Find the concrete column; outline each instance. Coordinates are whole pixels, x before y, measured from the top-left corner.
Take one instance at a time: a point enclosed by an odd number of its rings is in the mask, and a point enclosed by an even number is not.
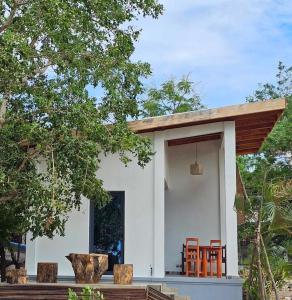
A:
[[[237,236],[237,214],[234,208],[234,204],[236,191],[236,148],[235,125],[235,121],[224,122],[224,135],[219,155],[221,151],[219,167],[220,165],[220,205],[221,227],[221,233],[223,242],[225,241],[227,249],[227,276],[238,276],[238,259]]]
[[[154,138],[154,149],[155,153],[154,158],[154,173],[153,180],[154,178],[153,212],[153,234],[154,238],[153,249],[153,277],[164,277],[165,273],[165,268],[164,257],[165,253],[164,250],[165,222],[165,199],[164,188],[165,166],[165,144],[164,137],[162,132],[156,132]]]
[[[220,212],[219,210],[220,220],[220,238],[223,245],[227,244],[226,243],[226,207],[225,186],[225,163],[224,142],[224,133],[223,135],[222,142],[220,147],[219,150],[219,183],[220,197],[219,206]]]
[[[26,235],[26,252],[25,263],[25,267],[27,270],[27,274],[30,275],[36,275],[36,263],[37,239],[31,240],[32,239],[32,235],[29,231]]]

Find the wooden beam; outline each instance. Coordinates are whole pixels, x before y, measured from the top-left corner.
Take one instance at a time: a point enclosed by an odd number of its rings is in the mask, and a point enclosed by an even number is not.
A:
[[[251,148],[243,150],[237,150],[236,153],[237,155],[241,155],[252,154],[258,152],[259,148],[255,147],[257,148]]]
[[[265,128],[268,129],[273,128],[274,124],[269,122],[260,122],[256,125],[257,124],[249,124],[248,121],[245,125],[237,126],[236,127],[236,131],[250,130],[255,129]]]
[[[186,144],[201,142],[205,141],[221,139],[221,133],[214,133],[216,134],[211,134],[199,136],[190,137],[178,139],[170,140],[168,140],[168,146],[174,146]]]
[[[239,135],[256,134],[264,133],[267,134],[272,130],[272,126],[268,126],[270,127],[258,128],[248,128],[240,129],[236,129],[236,134]]]
[[[252,143],[241,144],[236,146],[236,149],[239,150],[245,150],[251,148],[258,148],[263,144],[260,142],[255,143],[251,142]]]
[[[266,138],[267,134],[268,133],[262,134],[254,134],[252,133],[248,135],[247,134],[245,135],[238,135],[236,136],[236,140],[237,142],[253,140],[261,139],[264,140]]]

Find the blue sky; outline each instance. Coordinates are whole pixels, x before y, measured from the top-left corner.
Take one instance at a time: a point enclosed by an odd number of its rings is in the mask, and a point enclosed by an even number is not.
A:
[[[137,25],[143,28],[133,59],[150,62],[154,74],[145,83],[147,87],[153,86],[158,87],[160,83],[170,78],[179,78],[185,74],[190,74],[191,79],[197,84],[197,89],[204,103],[209,107],[216,107],[244,102],[246,97],[254,91],[258,83],[274,82],[277,65],[279,60],[283,61],[285,65],[292,65],[292,0],[207,0],[159,0],[164,4],[165,10],[164,15],[156,20],[148,18],[139,21]]]

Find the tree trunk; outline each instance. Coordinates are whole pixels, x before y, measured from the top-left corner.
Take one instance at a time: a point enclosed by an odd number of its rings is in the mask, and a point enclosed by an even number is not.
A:
[[[128,284],[132,284],[133,278],[133,265],[131,264],[116,264],[115,263],[113,273],[114,271],[114,284],[120,284],[124,285]]]
[[[261,234],[261,223],[262,203],[262,199],[260,199],[260,204],[258,210],[258,218],[256,232],[256,237],[255,241],[257,256],[257,260],[258,276],[259,292],[260,300],[265,300],[265,289],[263,281],[262,273],[261,256],[261,248],[260,250],[261,244],[260,238]]]
[[[268,270],[268,273],[270,277],[272,284],[272,285],[275,295],[276,300],[278,300],[280,299],[279,296],[276,284],[274,278],[269,261],[269,260],[266,249],[262,236],[261,234],[261,241],[263,249],[263,251],[267,266]]]
[[[57,283],[58,265],[57,263],[38,263],[37,268],[37,282],[40,283]]]
[[[65,257],[71,262],[75,275],[75,279],[76,283],[98,283],[102,275],[107,271],[108,267],[108,255],[100,254],[82,254],[72,253]]]
[[[26,284],[27,282],[27,277],[26,270],[23,268],[19,268],[21,269],[13,269],[7,270],[6,274],[7,282],[7,283],[14,284]]]
[[[5,249],[4,244],[0,242],[0,254],[1,260],[0,264],[1,270],[1,282],[7,281],[6,280],[6,262]]]
[[[249,270],[249,274],[248,281],[249,285],[246,297],[246,300],[249,300],[250,298],[249,292],[250,290],[250,286],[252,281],[252,277],[253,273],[254,263],[256,252],[256,245],[254,244],[253,250],[252,257]]]

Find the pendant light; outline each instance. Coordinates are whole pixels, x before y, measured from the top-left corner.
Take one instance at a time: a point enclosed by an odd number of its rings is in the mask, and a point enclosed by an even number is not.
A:
[[[197,157],[197,144],[195,144],[195,163],[190,165],[190,174],[193,175],[202,175],[203,173],[203,167],[199,162],[198,164]]]

